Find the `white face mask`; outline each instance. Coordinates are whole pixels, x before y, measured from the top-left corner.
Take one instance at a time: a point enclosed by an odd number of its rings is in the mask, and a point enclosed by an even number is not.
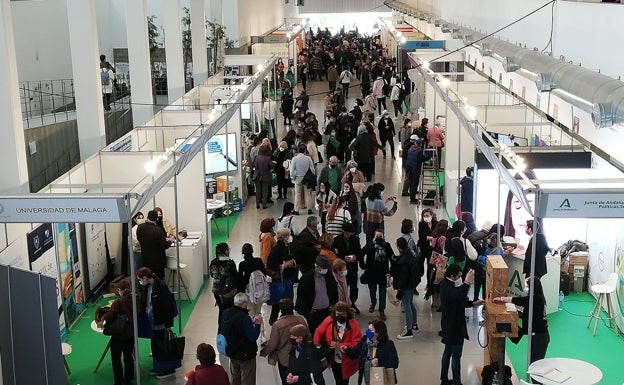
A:
[[[384,191],[381,191],[380,194],[380,198],[382,198],[384,194]]]
[[[285,148],[281,147],[279,147],[279,151],[281,152],[285,151]]]
[[[356,168],[354,167],[350,168],[349,171],[353,173],[356,172]]]
[[[454,285],[455,287],[459,287],[463,284],[463,280],[461,276],[460,278],[459,278],[454,281]]]
[[[347,270],[343,270],[342,272],[341,270],[341,274],[344,278],[345,277],[347,276],[348,272]]]
[[[432,217],[423,217],[423,221],[426,223],[431,223],[432,219]]]

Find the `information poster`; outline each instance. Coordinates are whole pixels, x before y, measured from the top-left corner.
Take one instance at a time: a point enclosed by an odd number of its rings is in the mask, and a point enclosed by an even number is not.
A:
[[[61,280],[61,289],[63,300],[65,306],[67,322],[70,324],[76,319],[84,308],[84,299],[83,282],[80,267],[76,234],[75,224],[63,223],[56,223],[56,229],[57,251],[59,258],[59,269]]]
[[[27,240],[28,254],[31,271],[56,279],[56,292],[61,338],[63,340],[67,337],[67,333],[65,319],[63,315],[63,303],[62,299],[59,272],[54,246],[54,241],[51,223],[46,223],[37,227],[27,234]]]
[[[105,241],[105,225],[102,223],[86,223],[85,227],[87,243],[87,260],[89,283],[89,288],[91,292],[106,278],[107,272],[107,265]]]

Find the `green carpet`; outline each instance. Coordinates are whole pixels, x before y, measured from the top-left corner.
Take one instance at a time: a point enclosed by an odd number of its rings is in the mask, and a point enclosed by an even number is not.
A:
[[[601,322],[598,326],[596,336],[592,335],[594,322],[590,328],[586,328],[588,317],[594,304],[594,298],[588,293],[572,293],[565,297],[564,310],[548,315],[549,334],[551,338],[546,357],[562,357],[579,359],[591,363],[601,369],[603,376],[601,384],[610,385],[618,385],[624,383],[624,371],[622,371],[622,361],[621,354],[624,350],[624,339],[616,336],[613,330],[608,328],[608,322]],[[525,336],[517,346],[507,340],[506,345],[506,351],[519,378],[525,378],[526,370],[526,348],[527,340]],[[607,315],[603,312],[603,318]]]
[[[69,384],[96,385],[109,385],[113,384],[112,368],[109,353],[105,356],[97,373],[92,373],[108,341],[109,337],[91,331],[90,325],[93,320],[95,309],[99,306],[107,304],[110,299],[101,299],[95,304],[90,304],[70,332],[66,341],[72,346],[72,353],[66,357],[71,373],[69,377]],[[139,339],[139,349],[140,365],[143,372],[141,384],[157,384],[158,380],[147,373],[152,367],[152,359],[149,355],[150,349],[150,341],[146,339]],[[220,242],[226,242],[228,233],[227,218],[217,218],[221,233],[217,229],[215,223],[211,220],[212,232],[212,243],[209,247],[213,250],[215,245]],[[195,302],[182,301],[180,310],[182,331],[194,308]],[[240,213],[235,213],[229,217],[229,232],[234,226]],[[179,322],[176,318],[173,330],[179,335]],[[204,290],[202,286],[200,293]]]

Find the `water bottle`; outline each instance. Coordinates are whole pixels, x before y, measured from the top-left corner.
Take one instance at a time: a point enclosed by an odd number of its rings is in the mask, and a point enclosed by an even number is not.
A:
[[[563,310],[564,304],[565,298],[564,300],[564,295],[563,291],[560,291],[559,295],[558,308],[559,311]]]

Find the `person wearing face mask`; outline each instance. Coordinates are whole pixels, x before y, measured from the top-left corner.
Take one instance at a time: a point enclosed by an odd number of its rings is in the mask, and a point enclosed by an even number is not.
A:
[[[346,302],[340,301],[333,306],[330,316],[326,317],[315,331],[313,341],[315,345],[320,347],[320,350],[327,359],[328,364],[331,368],[335,381],[336,385],[348,385],[350,377],[354,375],[358,370],[358,360],[347,356],[343,353],[348,349],[353,349],[358,343],[362,336],[359,326],[353,315],[351,310]],[[344,261],[342,264],[344,270]]]
[[[344,183],[365,183],[366,181],[363,173],[358,170],[358,163],[352,160],[347,162],[347,168],[345,172],[342,177],[341,182]]]
[[[482,298],[486,299],[486,289],[485,285],[487,257],[490,255],[497,255],[504,256],[505,252],[500,243],[498,235],[495,233],[487,235],[486,241],[487,247],[483,253],[484,254],[479,255],[476,262],[475,277],[475,284],[473,289],[474,295],[474,301],[478,300],[480,291],[482,291]]]
[[[278,185],[277,183],[278,195],[277,200],[286,199],[289,185],[290,186],[289,176],[285,167],[284,168],[284,163],[291,159],[291,155],[290,151],[287,151],[288,147],[288,143],[285,141],[281,141],[276,149],[273,153],[271,159],[274,163],[274,170],[276,174]]]
[[[161,208],[159,207],[155,207],[154,210],[157,213],[158,217],[156,221],[156,224],[160,227],[166,232],[167,236],[167,237],[172,239],[175,238],[176,234],[177,234],[175,226],[168,219],[163,216],[163,212]]]
[[[323,320],[330,314],[329,310],[338,300],[338,293],[337,284],[332,273],[328,273],[330,265],[326,257],[322,256],[317,256],[315,262],[314,268],[303,274],[299,281],[297,290],[296,309],[299,314],[303,315],[306,319],[311,333],[313,333]]]
[[[328,125],[328,129],[326,129],[324,138],[325,146],[325,151],[330,163],[330,168],[332,164],[331,159],[332,157],[336,158],[335,168],[340,168],[338,175],[338,181],[344,173],[344,169],[338,165],[338,161],[342,161],[343,155],[340,149],[341,144],[337,138],[337,127],[336,129],[335,124],[333,128],[330,126],[336,119],[332,116],[330,119],[330,125]]]
[[[117,293],[120,297],[111,304],[110,310],[103,317],[104,322],[113,322],[117,316],[124,315],[128,318],[122,334],[112,335],[110,341],[110,351],[113,373],[115,384],[131,384],[134,377],[134,359],[133,355],[134,345],[133,310],[131,286],[129,279],[125,279],[119,282]],[[123,355],[123,367],[122,364],[122,353]]]
[[[132,226],[131,230],[132,242],[132,247],[133,255],[135,266],[137,270],[142,266],[142,262],[141,247],[137,237],[137,230],[139,225],[145,223],[144,214],[140,211],[132,217]]]
[[[547,274],[546,255],[550,250],[546,239],[540,228],[540,222],[537,223],[537,233],[533,233],[534,220],[527,220],[526,222],[525,231],[527,235],[531,237],[528,243],[525,253],[525,257],[523,265],[523,273],[526,277],[530,276],[531,259],[535,256],[535,276],[539,278]],[[536,245],[536,250],[534,255],[533,253],[533,245],[534,241]]]
[[[462,281],[462,268],[456,264],[452,264],[448,266],[443,279],[440,283],[440,298],[442,306],[441,325],[442,344],[444,344],[444,351],[441,360],[441,373],[440,375],[441,385],[461,385],[461,357],[463,349],[464,340],[469,338],[466,325],[465,309],[481,305],[485,302],[483,300],[471,301],[467,298],[468,291],[474,279],[474,271],[470,269],[466,275],[466,279]],[[448,377],[449,365],[452,370],[452,381]]]
[[[393,120],[391,119],[387,110],[383,110],[377,126],[379,133],[383,155],[383,158],[386,159],[386,143],[390,145],[392,159],[396,159],[395,154],[395,147],[394,143],[395,129]]]
[[[343,176],[345,171],[343,167],[339,165],[339,161],[337,156],[331,156],[329,159],[329,164],[322,169],[319,176],[319,184],[323,181],[328,182],[331,190],[336,194],[340,193],[341,185],[341,179]]]
[[[324,383],[321,373],[321,368],[317,350],[309,339],[308,331],[304,325],[295,325],[290,330],[290,336],[289,340],[292,347],[289,356],[286,380],[286,384],[298,384],[307,385],[312,384],[312,376],[314,375],[315,383],[320,385]]]
[[[389,197],[383,200],[383,194],[386,187],[380,183],[376,183],[368,188],[365,203],[366,236],[367,242],[370,242],[374,235],[375,231],[379,229],[383,232],[385,227],[384,219],[387,215],[389,217],[394,215],[398,209],[398,205],[396,197]],[[386,207],[388,202],[392,204],[391,208]]]
[[[293,345],[290,340],[291,336],[290,332],[291,328],[297,325],[303,326],[302,333],[306,340],[309,341],[311,337],[304,318],[302,316],[293,314],[294,306],[292,299],[285,298],[279,301],[279,310],[281,314],[279,318],[272,324],[271,333],[266,345],[260,350],[260,355],[264,357],[268,357],[269,364],[273,365],[277,364],[282,384],[287,385],[289,354],[293,347]]]
[[[384,231],[379,229],[374,232],[374,238],[365,246],[363,262],[361,267],[365,270],[362,279],[362,283],[368,285],[371,304],[368,310],[370,314],[373,313],[377,304],[377,291],[379,294],[379,315],[381,320],[386,320],[385,310],[386,304],[386,294],[387,280],[390,276],[390,264],[394,262],[394,253],[390,244],[384,240]]]
[[[342,259],[336,259],[332,264],[332,272],[337,283],[338,293],[338,301],[348,303],[349,300],[348,295],[348,291],[346,279],[348,272],[346,266],[346,262]]]
[[[433,209],[427,208],[422,210],[421,215],[421,219],[418,224],[418,238],[417,245],[420,252],[421,258],[428,268],[426,276],[428,278],[430,274],[429,262],[431,258],[433,247],[432,243],[433,239],[432,233],[438,223],[437,219],[435,219]]]
[[[318,214],[321,219],[322,231],[325,232],[326,226],[326,221],[327,211],[336,199],[337,201],[337,195],[330,187],[330,183],[327,181],[320,181],[318,185],[318,191],[315,198],[315,207],[318,211]]]
[[[172,307],[173,296],[165,282],[160,279],[152,270],[146,267],[142,267],[137,271],[136,275],[141,288],[141,299],[140,303],[142,307],[140,310],[140,314],[146,313],[153,331],[152,339],[164,339],[168,330],[173,326],[174,317],[172,312],[173,306]],[[151,370],[156,373],[158,378],[165,378],[174,375],[176,369],[169,369],[171,370],[161,371]]]
[[[290,247],[291,231],[287,228],[279,228],[276,233],[276,242],[269,255],[266,266],[267,274],[271,277],[272,281],[277,282],[283,280],[293,283],[296,281],[298,273],[297,266]],[[279,309],[278,303],[271,303],[272,307],[268,324],[272,325],[278,317]]]
[[[359,296],[358,283],[358,264],[361,264],[362,254],[359,237],[355,233],[355,228],[353,224],[349,223],[345,223],[342,228],[342,233],[335,238],[334,243],[334,247],[336,248],[338,258],[345,261],[347,270],[346,283],[349,289],[349,298],[351,305],[351,307],[356,314],[360,314],[360,311],[356,305],[356,302]]]
[[[218,322],[221,323],[224,311],[233,305],[233,298],[237,291],[238,283],[238,273],[235,262],[229,258],[230,249],[227,243],[220,243],[215,246],[216,257],[210,262],[209,273],[213,281],[212,292],[219,310],[218,315]]]
[[[400,340],[413,338],[413,333],[419,331],[416,308],[413,304],[413,295],[419,279],[419,274],[414,274],[416,270],[414,267],[417,266],[417,258],[410,249],[405,238],[401,237],[397,239],[396,244],[399,253],[393,274],[394,282],[394,288],[397,289],[397,299],[401,300],[403,309],[405,313],[406,325],[403,332],[396,337]]]
[[[345,349],[345,354],[349,357],[359,359],[360,372],[358,378],[358,384],[361,384],[363,378],[366,385],[370,385],[370,371],[371,367],[379,367],[397,369],[399,365],[399,359],[397,351],[393,341],[389,339],[387,325],[382,320],[373,320],[368,326],[364,335],[353,349]]]

